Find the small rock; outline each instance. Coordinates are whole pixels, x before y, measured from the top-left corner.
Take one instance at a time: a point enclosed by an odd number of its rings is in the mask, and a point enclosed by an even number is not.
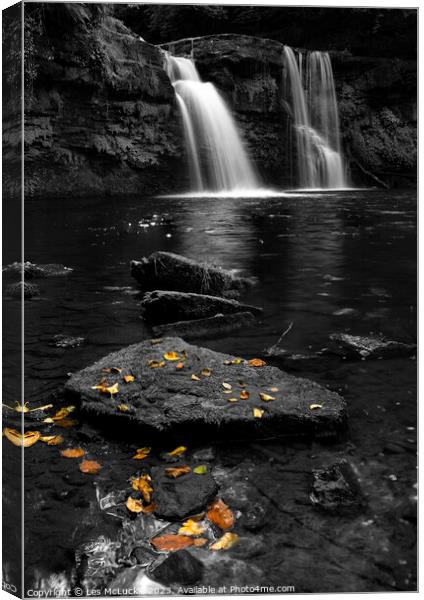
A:
[[[313,475],[314,479],[312,491],[310,495],[311,502],[318,507],[331,512],[355,511],[363,507],[364,500],[351,465],[344,459],[339,462],[322,469],[317,469],[313,471]]]
[[[154,490],[152,500],[156,505],[155,515],[160,518],[172,521],[180,520],[186,517],[202,512],[218,491],[217,484],[209,472],[202,475],[198,475],[191,472],[177,478],[173,479],[166,476],[164,467],[153,467],[151,475],[152,477],[152,486]]]
[[[15,262],[10,264],[3,268],[3,276],[7,277],[14,276],[20,276],[23,270],[25,280],[26,279],[31,279],[62,276],[66,276],[74,270],[72,269],[60,264],[50,264],[38,265],[27,261],[22,264],[21,262]]]
[[[85,338],[81,337],[74,337],[63,334],[58,334],[53,337],[49,343],[50,346],[61,348],[73,348],[81,346],[85,342]]]
[[[407,356],[416,350],[416,345],[390,340],[382,336],[377,337],[365,336],[355,336],[344,333],[332,334],[329,337],[331,343],[326,352],[338,354],[349,358],[361,360],[402,356]]]
[[[40,296],[40,291],[38,286],[34,284],[20,281],[20,282],[10,284],[6,286],[4,292],[6,296],[16,299],[20,299],[22,294],[22,288],[23,290],[23,295],[24,299],[29,299]]]
[[[138,546],[133,549],[131,554],[136,560],[139,565],[145,567],[149,566],[157,557],[157,554],[153,553],[151,548],[148,548],[144,546]]]
[[[258,531],[264,527],[268,520],[269,502],[264,499],[261,503],[257,502],[250,506],[247,511],[243,514],[242,521],[243,526],[249,531],[254,532]]]
[[[230,554],[236,558],[246,560],[257,556],[265,553],[266,547],[262,536],[254,535],[256,536],[241,536],[235,545],[229,550]]]
[[[216,449],[211,446],[209,447],[203,448],[195,451],[192,455],[192,460],[195,462],[204,462],[202,461],[208,462],[213,461],[216,457]]]
[[[204,568],[202,562],[185,550],[181,550],[171,554],[161,563],[149,572],[149,575],[160,583],[168,585],[174,583],[178,583],[184,585],[194,584],[200,580],[202,576]]]

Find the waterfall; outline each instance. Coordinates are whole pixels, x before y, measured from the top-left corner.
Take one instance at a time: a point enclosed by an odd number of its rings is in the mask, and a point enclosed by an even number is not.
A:
[[[192,190],[198,192],[218,192],[253,191],[259,187],[255,173],[244,148],[235,123],[227,106],[212,83],[202,81],[192,60],[184,57],[175,57],[166,52],[167,70],[176,94],[182,120],[188,157]]]
[[[303,55],[299,52],[298,59],[291,47],[285,46],[284,50],[286,83],[288,95],[291,102],[293,124],[295,133],[299,182],[300,186],[306,188],[341,188],[346,187],[344,167],[340,146],[338,109],[330,57],[327,52],[311,52],[306,55],[306,66]]]

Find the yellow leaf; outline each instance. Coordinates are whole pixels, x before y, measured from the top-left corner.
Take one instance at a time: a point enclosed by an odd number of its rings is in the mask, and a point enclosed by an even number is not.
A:
[[[106,383],[100,383],[92,387],[93,390],[97,390],[101,392],[101,393],[113,395],[118,393],[119,391],[119,383],[117,382],[114,384],[110,386],[105,382]]]
[[[61,455],[64,457],[69,458],[79,458],[85,455],[84,449],[80,448],[68,448],[61,451]]]
[[[127,507],[130,512],[139,513],[143,512],[143,505],[141,500],[135,499],[130,496],[129,496],[126,502]]]
[[[121,373],[123,369],[118,367],[112,367],[108,368],[104,368],[103,367],[102,372],[107,373],[112,373],[119,374]]]
[[[127,374],[123,376],[125,383],[129,383],[134,381],[135,379],[135,377],[133,375]]]
[[[40,440],[48,445],[53,446],[61,444],[63,441],[63,437],[60,435],[51,435],[49,436],[42,436],[41,435]]]
[[[232,389],[228,390],[223,390],[223,393],[226,394],[231,394],[233,393]]]
[[[80,463],[79,467],[80,471],[84,473],[94,474],[98,472],[102,467],[101,466],[97,461],[93,460],[84,460]]]
[[[40,431],[29,431],[23,434],[14,429],[10,428],[4,428],[3,433],[8,440],[16,446],[29,447],[33,445],[40,439],[41,435]]]
[[[18,403],[20,402],[16,402],[16,406],[14,410],[19,413],[25,413],[29,412],[30,409],[28,407],[28,402],[26,402],[22,405]]]
[[[118,410],[122,412],[127,412],[129,409],[128,405],[124,404],[119,404],[117,407]]]
[[[231,397],[233,398],[228,398],[228,402],[235,403],[233,402],[238,402],[238,398],[237,398]]]
[[[248,399],[250,395],[248,391],[246,390],[242,390],[240,393],[240,399],[245,400],[247,400]]]
[[[167,453],[170,456],[178,456],[184,453],[187,449],[188,448],[184,446],[180,446],[174,449],[174,450]]]
[[[140,460],[145,458],[150,454],[151,450],[151,448],[149,447],[143,447],[136,450],[136,454],[133,456],[133,460],[134,459]]]
[[[248,365],[252,367],[262,367],[266,365],[266,362],[261,359],[257,358],[253,358],[248,361]]]
[[[191,472],[191,468],[189,466],[185,465],[183,466],[165,468],[165,473],[167,477],[173,478],[175,479],[181,476],[190,472]]]
[[[319,404],[311,404],[309,407],[309,409],[313,411],[316,410],[323,408],[323,405]]]
[[[200,381],[200,379],[197,375],[193,374],[191,376],[191,380],[196,381]]]
[[[151,499],[151,493],[154,491],[150,484],[151,480],[149,475],[145,474],[137,478],[132,479],[131,483],[133,489],[140,492],[147,503],[150,503]]]
[[[228,360],[224,361],[224,364],[227,365],[239,365],[243,363],[243,359],[241,358],[234,358],[236,359]]]
[[[226,550],[232,547],[239,540],[239,536],[235,533],[227,532],[218,540],[209,547],[209,549],[215,551]]]
[[[264,410],[257,408],[253,408],[253,416],[256,418],[262,418],[263,414],[264,414]]]
[[[261,399],[262,400],[267,402],[269,401],[276,400],[276,398],[270,395],[264,393],[260,393],[259,395]]]
[[[181,357],[180,356],[177,352],[171,351],[164,353],[163,357],[167,360],[169,361],[173,361],[180,360]]]
[[[161,368],[165,366],[165,361],[161,361],[153,359],[152,359],[148,361],[148,364],[149,368]]]
[[[206,531],[206,527],[197,522],[191,519],[186,520],[177,532],[182,535],[192,536],[196,536],[201,534]]]
[[[226,390],[231,390],[232,388],[232,387],[229,383],[225,382],[223,382],[222,385]]]
[[[201,372],[202,375],[206,377],[210,377],[211,375],[211,370],[207,368],[204,368]]]

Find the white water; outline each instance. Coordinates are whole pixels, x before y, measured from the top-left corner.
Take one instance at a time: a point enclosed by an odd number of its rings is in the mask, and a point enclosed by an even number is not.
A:
[[[193,61],[187,58],[173,56],[166,54],[168,73],[176,93],[182,119],[189,162],[191,189],[197,193],[205,193],[214,192],[241,195],[245,194],[250,195],[259,188],[258,180],[244,148],[236,126],[230,112],[225,103],[212,83],[202,82]]]
[[[286,82],[291,102],[292,114],[296,143],[299,186],[306,188],[342,189],[346,187],[345,170],[340,147],[339,120],[333,73],[329,53],[317,52],[310,52],[306,57],[306,65],[302,54],[298,54],[298,60],[291,47],[285,46],[284,49]]]

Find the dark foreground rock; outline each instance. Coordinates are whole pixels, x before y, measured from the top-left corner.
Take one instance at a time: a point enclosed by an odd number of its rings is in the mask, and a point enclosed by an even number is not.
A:
[[[193,472],[188,473],[175,479],[166,476],[165,467],[154,467],[152,470],[153,494],[152,501],[156,504],[156,508],[154,512],[157,517],[171,521],[179,520],[184,518],[201,512],[218,492],[218,486],[209,472],[199,475]]]
[[[314,480],[313,487],[310,497],[313,504],[320,508],[330,512],[354,512],[361,509],[364,504],[364,499],[352,467],[345,459],[337,463],[322,469],[316,469],[313,473]]]
[[[40,291],[38,286],[34,284],[29,283],[20,281],[15,283],[10,284],[5,287],[4,292],[5,296],[15,299],[20,299],[22,294],[22,289],[24,299],[31,299],[40,296]]]
[[[249,280],[238,277],[229,271],[213,265],[205,264],[183,256],[169,252],[159,251],[139,260],[131,262],[131,274],[145,290],[172,290],[222,296],[232,296],[237,295],[239,291],[249,285]]]
[[[330,343],[329,352],[334,353],[354,359],[370,359],[406,356],[410,355],[416,351],[416,345],[390,340],[382,336],[376,337],[356,336],[344,333],[339,333],[330,335]]]
[[[238,301],[209,295],[171,291],[160,291],[156,290],[145,294],[141,303],[142,313],[146,320],[156,324],[171,323],[171,322],[201,319],[212,317],[218,314],[232,314],[242,312],[249,312],[253,314],[259,314],[263,311],[260,308],[239,303]]]
[[[242,328],[250,326],[255,322],[255,318],[251,312],[239,312],[229,315],[218,315],[202,319],[198,319],[187,321],[180,321],[173,323],[165,324],[153,327],[153,334],[158,337],[162,336],[171,335],[177,336],[189,340],[204,338],[223,337]]]
[[[196,583],[202,576],[204,568],[202,562],[185,550],[181,550],[170,554],[165,560],[153,569],[149,573],[152,578],[161,583],[167,585],[174,583],[178,583],[184,585],[188,585]]]
[[[56,277],[65,276],[71,273],[74,270],[63,265],[54,263],[38,265],[27,261],[23,263],[15,262],[10,264],[3,268],[3,277],[20,277],[23,271],[25,279],[37,279],[51,277]]]
[[[179,338],[165,338],[161,340],[150,340],[124,348],[103,358],[91,366],[71,376],[65,387],[68,394],[79,399],[83,411],[112,424],[115,431],[120,431],[119,418],[128,424],[133,423],[144,430],[144,435],[173,432],[188,435],[192,438],[210,433],[233,437],[239,434],[259,437],[273,433],[286,433],[332,435],[344,425],[346,413],[344,400],[338,395],[311,381],[291,376],[275,367],[265,366],[259,367],[249,366],[247,361],[201,347],[191,345]],[[93,388],[103,380],[102,386],[118,385],[117,393],[113,394]],[[130,373],[135,380],[126,384],[122,377]],[[122,372],[104,372],[114,367],[122,369]],[[174,352],[177,360],[166,360],[169,355]]]

